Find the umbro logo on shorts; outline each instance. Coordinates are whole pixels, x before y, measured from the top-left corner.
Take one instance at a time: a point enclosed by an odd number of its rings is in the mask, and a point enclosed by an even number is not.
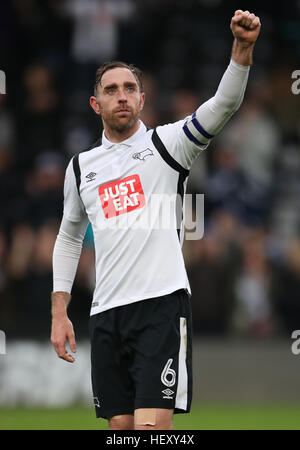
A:
[[[145,161],[148,156],[154,156],[154,154],[152,150],[148,148],[140,152],[134,153],[132,156],[133,159],[138,159],[142,161]]]
[[[175,392],[170,389],[166,389],[161,392],[166,395],[163,396],[164,399],[173,399],[172,395],[175,394],[173,393]]]

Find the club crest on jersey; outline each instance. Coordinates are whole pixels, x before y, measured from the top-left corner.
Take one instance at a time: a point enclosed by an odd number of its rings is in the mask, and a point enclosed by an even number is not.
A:
[[[128,213],[136,209],[142,208],[146,203],[144,194],[139,175],[135,174],[117,181],[99,186],[98,190],[104,214],[107,219],[121,214]]]
[[[154,156],[154,154],[152,150],[148,148],[140,152],[134,153],[132,156],[133,159],[138,159],[142,161],[145,161],[147,157],[152,156]]]

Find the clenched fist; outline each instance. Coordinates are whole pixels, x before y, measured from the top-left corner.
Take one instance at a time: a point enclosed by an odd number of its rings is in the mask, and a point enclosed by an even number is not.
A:
[[[248,11],[237,10],[231,20],[230,28],[231,28],[233,35],[237,40],[239,42],[245,45],[249,46],[253,45],[256,41],[258,37],[260,31],[261,25],[259,17]]]

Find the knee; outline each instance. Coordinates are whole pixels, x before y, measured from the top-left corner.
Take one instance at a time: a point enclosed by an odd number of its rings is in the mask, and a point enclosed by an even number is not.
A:
[[[133,430],[134,428],[134,423],[133,416],[131,415],[117,415],[109,418],[109,429],[112,430]]]
[[[143,408],[135,410],[134,421],[134,430],[173,430],[173,410],[162,409],[152,408]]]

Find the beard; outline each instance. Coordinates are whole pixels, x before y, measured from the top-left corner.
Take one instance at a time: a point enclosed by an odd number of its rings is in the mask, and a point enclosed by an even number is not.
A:
[[[130,129],[134,126],[139,119],[139,115],[140,111],[137,109],[135,110],[126,106],[126,112],[123,113],[119,110],[123,108],[116,109],[112,112],[106,112],[102,111],[102,119],[106,126],[112,130],[121,133]]]

